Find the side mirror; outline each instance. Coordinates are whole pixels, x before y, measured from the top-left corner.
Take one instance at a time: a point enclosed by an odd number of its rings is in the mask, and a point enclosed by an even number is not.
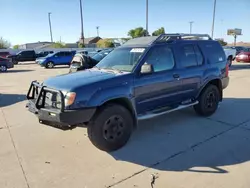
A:
[[[153,70],[153,66],[150,64],[144,63],[141,68],[141,69],[140,73],[143,74],[150,74],[154,72]]]

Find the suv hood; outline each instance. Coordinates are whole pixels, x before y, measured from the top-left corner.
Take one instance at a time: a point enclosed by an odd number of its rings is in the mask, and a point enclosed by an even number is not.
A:
[[[119,73],[117,74],[110,71],[110,72],[104,71],[106,70],[91,69],[87,69],[87,70],[75,72],[76,73],[72,73],[56,76],[57,77],[52,77],[44,81],[43,85],[51,88],[66,91],[71,91],[82,86],[87,85],[101,81],[112,78],[120,76],[128,73]]]

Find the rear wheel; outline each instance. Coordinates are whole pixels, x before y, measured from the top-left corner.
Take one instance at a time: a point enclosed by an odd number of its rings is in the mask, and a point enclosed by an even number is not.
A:
[[[45,67],[48,68],[53,68],[54,67],[54,63],[50,61],[51,62],[47,62]]]
[[[95,146],[101,150],[110,152],[118,149],[122,147],[126,144],[130,137],[133,129],[133,121],[131,113],[124,107],[120,105],[114,104],[110,104],[103,107],[97,112],[89,123],[88,126],[88,135],[90,140]]]
[[[211,115],[217,110],[219,102],[220,97],[219,88],[214,85],[208,85],[203,91],[200,96],[198,100],[199,102],[198,104],[194,106],[194,109],[196,113],[202,116],[209,116]]]
[[[7,67],[5,65],[1,65],[0,67],[0,71],[3,72],[7,72]]]

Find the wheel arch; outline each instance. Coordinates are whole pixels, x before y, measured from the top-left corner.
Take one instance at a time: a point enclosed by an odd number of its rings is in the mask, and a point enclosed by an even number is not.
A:
[[[101,105],[97,108],[99,108],[109,104],[116,104],[120,105],[124,107],[131,113],[133,120],[134,125],[133,123],[134,128],[138,127],[137,126],[137,120],[136,111],[130,99],[129,99],[125,97],[120,97],[118,98],[111,99],[107,101],[106,101]]]
[[[223,96],[223,92],[221,79],[217,78],[213,78],[215,79],[212,79],[206,82],[198,94],[197,97],[198,98],[203,91],[210,85],[214,85],[218,88],[220,95],[220,101],[222,101]]]

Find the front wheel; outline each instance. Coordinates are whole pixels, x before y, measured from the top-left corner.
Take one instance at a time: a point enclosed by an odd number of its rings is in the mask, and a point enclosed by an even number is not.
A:
[[[45,68],[53,68],[54,67],[54,63],[52,62],[47,62]]]
[[[7,72],[7,67],[5,65],[1,65],[0,67],[0,71],[3,72]]]
[[[106,151],[108,152],[117,150],[124,146],[128,141],[132,133],[133,127],[133,119],[131,113],[124,107],[120,105],[114,104],[110,104],[103,107],[97,112],[89,123],[88,126],[88,135],[90,140],[95,146],[101,150]]]
[[[202,116],[209,116],[211,115],[217,110],[219,102],[220,94],[218,89],[219,88],[214,85],[208,85],[202,92],[200,95],[198,100],[199,102],[198,104],[194,106],[194,109],[196,113]]]

